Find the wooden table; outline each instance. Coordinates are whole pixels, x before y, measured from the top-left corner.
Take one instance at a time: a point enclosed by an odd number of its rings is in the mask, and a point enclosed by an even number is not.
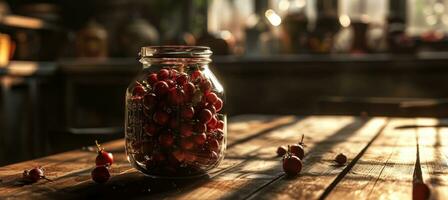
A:
[[[86,148],[11,165],[0,168],[0,199],[91,199],[95,198],[160,199],[326,199],[411,199],[413,182],[422,181],[431,187],[431,199],[448,199],[448,129],[443,125],[448,121],[429,118],[398,118],[334,116],[274,116],[246,115],[232,117],[229,124],[228,143],[226,157],[222,164],[207,177],[183,180],[152,179],[134,170],[127,162],[123,147],[123,140],[115,141],[105,144],[105,148],[114,153],[116,160],[112,168],[112,177],[106,184],[95,184],[89,176],[94,164],[95,151]],[[283,174],[281,158],[276,157],[276,148],[280,145],[290,144],[299,140],[305,133],[306,154],[302,171],[298,177],[288,178]],[[19,181],[23,170],[35,166],[44,166],[48,176],[53,182],[42,180],[34,184],[24,185]],[[350,160],[343,166],[336,166],[333,159],[338,153],[345,153]]]

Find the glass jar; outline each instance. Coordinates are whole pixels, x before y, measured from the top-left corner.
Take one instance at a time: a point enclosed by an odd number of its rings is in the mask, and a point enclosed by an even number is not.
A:
[[[216,167],[223,159],[226,147],[226,115],[223,109],[224,103],[224,89],[210,70],[208,65],[211,61],[210,57],[212,53],[209,47],[191,46],[151,46],[141,48],[140,61],[143,65],[143,70],[129,86],[126,92],[125,130],[126,152],[130,163],[137,169],[147,175],[160,178],[179,178],[205,175],[211,169]]]

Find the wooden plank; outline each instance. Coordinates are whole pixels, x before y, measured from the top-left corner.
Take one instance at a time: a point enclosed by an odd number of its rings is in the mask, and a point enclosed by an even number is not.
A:
[[[90,172],[94,165],[95,153],[91,151],[84,151],[79,150],[65,153],[64,153],[35,160],[11,165],[0,168],[0,176],[2,180],[0,183],[0,198],[5,197],[13,198],[14,197],[21,198],[32,195],[35,198],[59,191],[63,194],[78,185],[92,185],[90,178]],[[270,116],[252,117],[250,121],[245,116],[237,118],[229,124],[229,145],[240,142],[242,140],[246,141],[248,137],[253,137],[256,135],[277,127],[281,127],[290,123],[294,123],[297,119],[292,116],[280,117]],[[131,168],[124,154],[124,147],[123,140],[118,140],[104,145],[106,149],[114,153],[115,161],[112,170],[112,176],[119,176],[123,174],[132,173],[131,177],[135,176],[141,179],[144,176]],[[24,169],[27,169],[34,166],[42,166],[46,168],[48,177],[55,181],[51,182],[41,181],[37,183],[23,187],[19,187],[18,181]],[[243,119],[248,122],[244,125],[240,124]],[[231,165],[233,163],[229,162],[227,164],[223,164],[222,167]]]
[[[311,117],[305,119],[299,124],[279,130],[273,132],[250,143],[239,146],[233,149],[229,154],[228,159],[241,159],[242,164],[237,167],[233,168],[218,176],[194,190],[185,191],[177,194],[171,194],[169,199],[244,199],[261,188],[282,176],[281,158],[275,158],[275,150],[280,145],[290,144],[298,141],[302,133],[306,134],[307,148],[311,157],[319,157],[324,149],[330,148],[337,143],[345,141],[347,139],[357,141],[365,137],[370,137],[375,134],[370,134],[368,130],[378,130],[385,123],[385,119],[374,119],[366,125],[366,121],[349,117]],[[313,166],[304,166],[310,170],[320,170],[317,165]]]
[[[347,127],[337,132],[325,139],[315,144],[310,150],[308,154],[303,161],[304,165],[300,176],[296,178],[289,178],[282,175],[277,179],[258,191],[249,196],[250,199],[317,199],[324,191],[343,170],[347,166],[336,166],[333,160],[338,153],[343,152],[351,160],[360,153],[364,147],[376,136],[387,123],[386,118],[374,118],[364,125],[362,120],[356,121],[362,126],[352,127]]]
[[[384,130],[382,134],[372,144],[349,172],[337,185],[326,198],[335,200],[344,199],[412,199],[412,185],[414,166],[416,159],[416,133],[414,128],[397,129],[397,127],[416,124],[414,119],[393,119]]]
[[[425,119],[417,119],[417,125],[426,128],[417,128],[418,133],[419,155],[423,180],[431,189],[431,199],[448,199],[448,141],[446,140],[448,137],[448,128],[434,128],[429,126],[435,126],[438,124],[446,123],[448,120],[442,120],[440,121],[436,119],[427,118]]]

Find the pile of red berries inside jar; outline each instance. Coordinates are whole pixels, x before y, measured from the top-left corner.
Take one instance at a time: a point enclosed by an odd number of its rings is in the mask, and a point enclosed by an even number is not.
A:
[[[226,144],[225,133],[225,116],[222,112],[223,104],[223,93],[214,87],[210,78],[201,72],[201,67],[180,68],[162,68],[156,72],[147,73],[135,82],[133,87],[128,88],[126,108],[126,150],[132,164],[138,169],[146,174],[154,176],[182,177],[205,174],[207,170],[217,165],[222,159]]]

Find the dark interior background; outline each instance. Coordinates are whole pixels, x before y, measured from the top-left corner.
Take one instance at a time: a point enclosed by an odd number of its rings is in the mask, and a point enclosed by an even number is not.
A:
[[[13,14],[28,16],[23,6],[32,3],[48,3],[57,5],[58,18],[48,21],[59,28],[31,30],[0,25],[0,31],[14,36],[18,31],[39,38],[37,54],[30,57],[19,57],[16,53],[7,66],[0,69],[2,92],[0,100],[0,166],[12,163],[94,144],[95,138],[102,142],[123,137],[124,93],[127,86],[141,69],[137,54],[126,55],[121,52],[114,35],[121,32],[123,24],[137,16],[145,19],[160,32],[160,44],[176,44],[177,34],[188,31],[199,38],[206,28],[206,1],[183,1],[165,0],[161,1],[91,0],[38,1],[24,0],[7,0]],[[212,46],[217,55],[213,56],[212,69],[226,89],[226,111],[230,117],[241,114],[344,115],[447,117],[448,113],[447,105],[448,69],[447,36],[441,40],[427,44],[418,37],[412,37],[413,46],[390,46],[387,50],[376,52],[353,53],[313,52],[247,56],[233,53],[220,53],[222,49]],[[109,32],[109,54],[106,59],[76,58],[73,42],[77,32],[93,19],[104,25]],[[402,1],[390,1],[388,21],[389,25],[398,23],[405,24]],[[322,13],[319,18],[324,25],[323,32],[331,30],[333,20]],[[310,35],[317,37],[324,34],[315,30]],[[390,31],[391,38],[397,32]],[[430,51],[421,51],[416,49],[430,49]]]

